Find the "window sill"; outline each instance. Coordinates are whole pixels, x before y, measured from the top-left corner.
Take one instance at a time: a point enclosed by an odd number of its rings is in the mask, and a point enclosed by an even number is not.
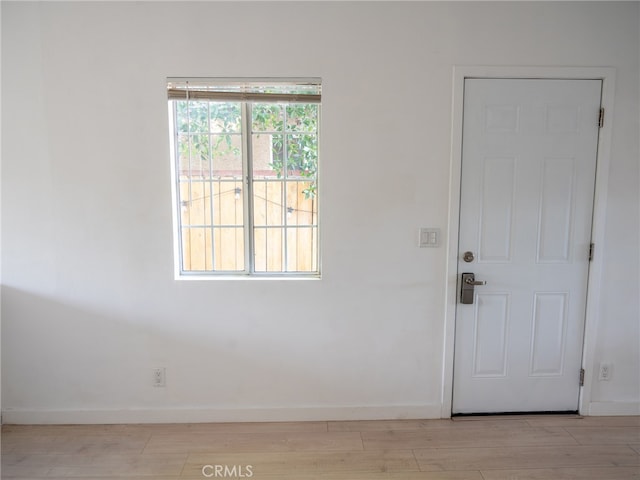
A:
[[[247,275],[239,274],[199,274],[177,274],[174,279],[177,281],[275,281],[306,281],[321,280],[321,274],[258,274]]]

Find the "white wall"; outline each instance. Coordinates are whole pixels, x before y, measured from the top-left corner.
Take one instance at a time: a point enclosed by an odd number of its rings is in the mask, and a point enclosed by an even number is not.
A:
[[[614,379],[592,386],[594,413],[614,413],[640,406],[638,268],[639,225],[638,170],[638,3],[291,3],[140,2],[136,3],[2,3],[2,405],[6,422],[167,421],[428,417],[441,415],[446,268],[446,249],[418,249],[415,244],[418,226],[447,227],[453,65],[612,66],[617,72],[605,254],[595,362],[614,362]],[[303,281],[177,281],[173,280],[170,178],[165,81],[167,76],[317,76],[323,78],[322,199],[323,279]],[[151,369],[167,367],[167,388],[151,387]]]

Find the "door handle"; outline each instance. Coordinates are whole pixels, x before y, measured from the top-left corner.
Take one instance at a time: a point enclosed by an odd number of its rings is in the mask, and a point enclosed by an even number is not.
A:
[[[465,304],[473,304],[474,300],[474,286],[486,285],[487,281],[481,281],[475,280],[475,276],[474,273],[462,273],[462,275],[460,303]]]
[[[485,281],[480,281],[474,280],[473,275],[474,274],[470,274],[470,276],[467,276],[464,281],[467,285],[479,286],[480,285],[486,285],[487,282]]]

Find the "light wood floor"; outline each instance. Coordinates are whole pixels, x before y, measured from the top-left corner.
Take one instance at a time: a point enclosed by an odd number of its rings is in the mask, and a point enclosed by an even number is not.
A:
[[[433,420],[219,424],[28,426],[2,426],[2,479],[110,479],[151,480],[223,478],[227,466],[226,478],[251,478],[257,480],[391,480],[534,480],[542,479],[605,480],[640,479],[640,417],[617,417],[532,416],[528,417],[482,417],[451,420]]]

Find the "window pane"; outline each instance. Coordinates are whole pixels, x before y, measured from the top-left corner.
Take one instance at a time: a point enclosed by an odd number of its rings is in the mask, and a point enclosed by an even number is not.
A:
[[[317,236],[316,238],[317,228],[287,228],[287,271],[292,272],[311,272],[317,270]]]
[[[290,104],[286,106],[287,123],[286,121],[287,131],[312,132],[316,132],[318,123],[318,104]]]
[[[255,262],[255,268],[256,272],[283,272],[282,240],[282,228],[254,228]]]
[[[183,175],[179,184],[180,220],[182,227],[182,270],[193,272],[220,271],[243,271],[245,262],[244,235],[243,225],[244,221],[242,186],[241,174],[239,181],[212,181],[193,176]],[[212,224],[226,227],[212,229]]]
[[[214,207],[213,224],[219,226],[228,226],[233,225],[238,226],[242,226],[244,222],[244,215],[243,211],[244,205],[244,201],[242,193],[242,182],[217,181],[213,183],[213,203]]]
[[[215,269],[221,271],[240,271],[244,270],[244,229],[241,227],[228,227],[224,228],[214,228]]]
[[[284,136],[281,134],[254,134],[252,137],[252,149],[253,179],[260,179],[270,178],[274,179],[281,178],[283,173],[283,142]]]
[[[318,271],[318,203],[316,183],[318,155],[319,104],[242,102],[204,99],[196,100],[172,100],[174,107],[173,137],[176,141],[174,164],[177,183],[178,219],[182,270],[186,272],[311,273]],[[251,91],[267,93],[297,91],[302,88],[319,94],[319,85],[299,85],[295,82],[261,83],[249,85]],[[183,88],[196,91],[215,90],[219,88],[205,82],[201,85],[188,84]],[[231,86],[219,86],[220,92],[232,87],[242,91],[248,86],[231,82]],[[246,258],[251,258],[251,272]]]
[[[314,134],[291,134],[287,136],[287,177],[310,178],[314,178],[317,171],[317,136]]]
[[[284,120],[284,115],[283,106],[278,104],[262,103],[252,103],[252,132],[280,132],[283,130]]]
[[[279,226],[283,225],[283,209],[284,211],[282,182],[276,181],[255,181],[253,184],[253,198],[254,224],[257,226]]]
[[[212,176],[216,177],[237,178],[241,179],[243,175],[242,144],[242,138],[241,134],[215,134],[211,136],[211,145],[213,164]]]
[[[241,133],[241,103],[237,102],[209,102],[210,126],[210,131],[213,133]]]
[[[182,235],[183,271],[209,271],[213,269],[212,244],[212,236],[210,228],[182,228]]]
[[[178,167],[180,176],[189,176],[204,177],[209,175],[209,163],[210,147],[208,135],[180,135],[178,139]]]
[[[181,224],[185,226],[206,225],[211,225],[211,187],[209,182],[195,181],[184,181],[180,183],[179,199],[181,214]]]
[[[317,225],[317,200],[314,196],[309,195],[309,191],[313,188],[312,182],[304,181],[288,181],[287,186],[286,208],[287,214],[287,225]]]
[[[208,102],[204,101],[176,101],[176,112],[178,133],[205,133],[209,132],[209,115]]]

